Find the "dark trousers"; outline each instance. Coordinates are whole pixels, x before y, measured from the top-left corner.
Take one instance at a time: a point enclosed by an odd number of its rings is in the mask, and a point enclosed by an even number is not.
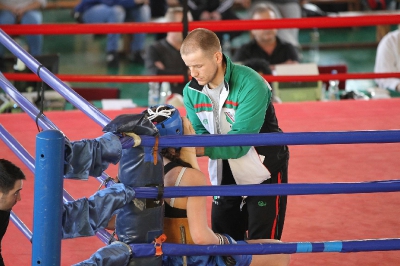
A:
[[[211,216],[213,231],[217,233],[226,233],[236,240],[253,239],[281,239],[285,217],[287,201],[287,196],[281,196],[251,196],[246,198],[234,196],[214,197]],[[271,174],[271,178],[262,183],[265,184],[288,183],[288,160],[285,165],[278,171]],[[223,172],[222,185],[236,185],[234,180],[227,160],[223,160]]]

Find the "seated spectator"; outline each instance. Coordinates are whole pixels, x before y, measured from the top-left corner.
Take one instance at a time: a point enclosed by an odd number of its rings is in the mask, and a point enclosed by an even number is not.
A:
[[[125,21],[132,21],[132,16],[137,22],[150,21],[150,10],[148,5],[144,3],[146,0],[94,0],[83,0],[73,9],[73,15],[76,20],[81,23],[121,23]],[[117,67],[119,63],[118,48],[118,44],[121,34],[116,34],[112,33],[107,35],[106,50],[107,55],[106,59],[108,67]],[[131,55],[132,61],[142,63],[144,62],[140,55],[141,51],[143,50],[145,34],[134,34],[134,39],[131,44]]]
[[[117,0],[109,1],[101,1],[81,0],[81,2],[75,7],[73,11],[73,15],[76,20],[81,23],[122,23],[125,18],[125,11],[123,6],[118,3],[121,2]],[[118,50],[118,43],[120,38],[120,34],[107,34],[106,49],[107,57],[106,55],[107,66],[112,67],[117,67],[119,63]]]
[[[135,5],[125,6],[126,15],[125,22],[149,22],[151,19],[151,12],[149,4],[149,0],[118,0],[124,2],[134,2]],[[133,38],[130,44],[130,54],[128,57],[131,62],[140,64],[144,64],[143,54],[145,43],[146,33],[137,33],[132,35]]]
[[[296,0],[252,0],[252,1],[255,6],[258,3],[263,2],[269,4],[273,9],[276,15],[276,18],[301,18],[302,16],[301,3],[299,3],[304,1]],[[279,29],[277,35],[281,39],[294,45],[295,47],[300,48],[300,45],[298,39],[299,28],[292,28],[290,29]],[[247,1],[251,1],[251,0],[244,0]]]
[[[262,58],[268,61],[272,70],[274,70],[276,64],[281,64],[298,63],[299,59],[299,56],[296,49],[292,44],[282,41],[277,35],[277,29],[261,29],[257,30],[251,30],[251,32],[253,39],[248,43],[240,47],[235,53],[232,60],[239,62],[252,58]],[[269,5],[262,3],[255,5],[250,18],[257,20],[275,19],[276,15],[273,10]]]
[[[0,0],[0,25],[5,24],[42,24],[43,19],[41,10],[39,9],[46,6],[47,2],[46,0]],[[43,35],[26,35],[26,39],[29,51],[30,54],[34,56],[41,55],[42,51],[43,41]],[[5,47],[0,44],[0,61],[2,61],[1,57],[3,57],[5,52]]]
[[[146,50],[145,62],[145,66],[148,73],[154,75],[182,75],[187,73],[187,68],[180,55],[180,49],[183,39],[182,32],[168,32],[166,38],[160,40],[151,44]],[[183,18],[183,7],[172,7],[167,10],[165,17],[165,22],[181,22]],[[170,83],[171,94],[176,93],[182,95],[185,83]],[[188,16],[188,20],[192,22],[192,18],[189,12]]]
[[[150,0],[151,14],[153,20],[158,20],[159,18],[163,20],[168,8],[175,7],[182,7],[180,0]],[[155,34],[155,40],[157,41],[162,39],[166,37],[167,33],[161,32]]]
[[[387,33],[378,44],[375,63],[374,72],[378,73],[391,72],[400,72],[400,29]],[[400,92],[400,78],[385,78],[383,79],[377,79],[375,80],[379,87],[391,90]]]
[[[168,6],[168,4],[166,0],[149,0],[149,4],[151,13],[151,16],[153,19],[163,17],[165,16]]]
[[[400,1],[396,0],[363,0],[362,3],[364,5],[364,9],[369,10],[395,10],[399,8],[400,2]],[[384,36],[390,32],[390,29],[391,25],[387,24],[383,25],[376,25],[376,38],[377,42],[380,42]]]

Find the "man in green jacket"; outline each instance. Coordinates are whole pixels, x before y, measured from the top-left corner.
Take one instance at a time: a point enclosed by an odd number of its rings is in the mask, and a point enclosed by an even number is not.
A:
[[[206,29],[199,28],[190,32],[183,42],[180,52],[183,60],[190,71],[193,78],[184,88],[184,102],[188,117],[192,124],[196,134],[247,134],[276,132],[282,132],[278,125],[274,108],[271,102],[271,87],[259,74],[250,68],[232,63],[230,59],[221,52],[221,45],[215,33]],[[252,147],[246,146],[236,146],[232,147],[207,147],[197,148],[197,156],[209,156],[209,173],[212,185],[218,185],[287,183],[289,151],[287,146]],[[215,233],[226,233],[238,240],[268,238],[280,240],[285,217],[287,196],[270,196],[230,197],[214,197],[212,208],[212,227]]]

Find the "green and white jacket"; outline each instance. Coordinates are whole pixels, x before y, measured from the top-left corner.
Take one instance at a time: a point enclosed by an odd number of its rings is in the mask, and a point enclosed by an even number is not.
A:
[[[220,96],[219,124],[221,134],[249,134],[263,132],[280,132],[271,101],[272,92],[268,83],[259,74],[248,67],[232,63],[230,59],[225,56],[226,66],[226,71],[224,80],[225,86],[222,90]],[[217,159],[228,159],[233,175],[237,184],[258,184],[270,178],[270,173],[267,167],[269,163],[262,160],[272,156],[269,154],[258,153],[257,147],[241,146],[231,146],[229,147],[205,147],[205,155],[210,158],[209,167],[210,180],[213,185],[220,185],[222,179],[217,168]],[[197,134],[217,134],[214,119],[212,101],[206,94],[202,92],[203,87],[193,78],[184,88],[184,102],[188,118],[191,122]],[[270,117],[266,117],[271,108],[273,112],[269,115]],[[279,158],[282,159],[282,152],[280,152]],[[275,158],[278,156],[274,155],[271,157]]]

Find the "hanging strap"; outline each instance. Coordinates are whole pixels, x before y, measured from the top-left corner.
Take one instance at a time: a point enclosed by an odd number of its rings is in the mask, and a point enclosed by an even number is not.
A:
[[[153,157],[154,165],[157,165],[158,151],[159,136],[157,136],[159,135],[155,136],[155,143],[153,147]]]
[[[157,237],[154,241],[155,253],[156,256],[161,256],[163,254],[162,247],[162,243],[166,241],[167,238],[165,234],[160,235],[158,238]]]

